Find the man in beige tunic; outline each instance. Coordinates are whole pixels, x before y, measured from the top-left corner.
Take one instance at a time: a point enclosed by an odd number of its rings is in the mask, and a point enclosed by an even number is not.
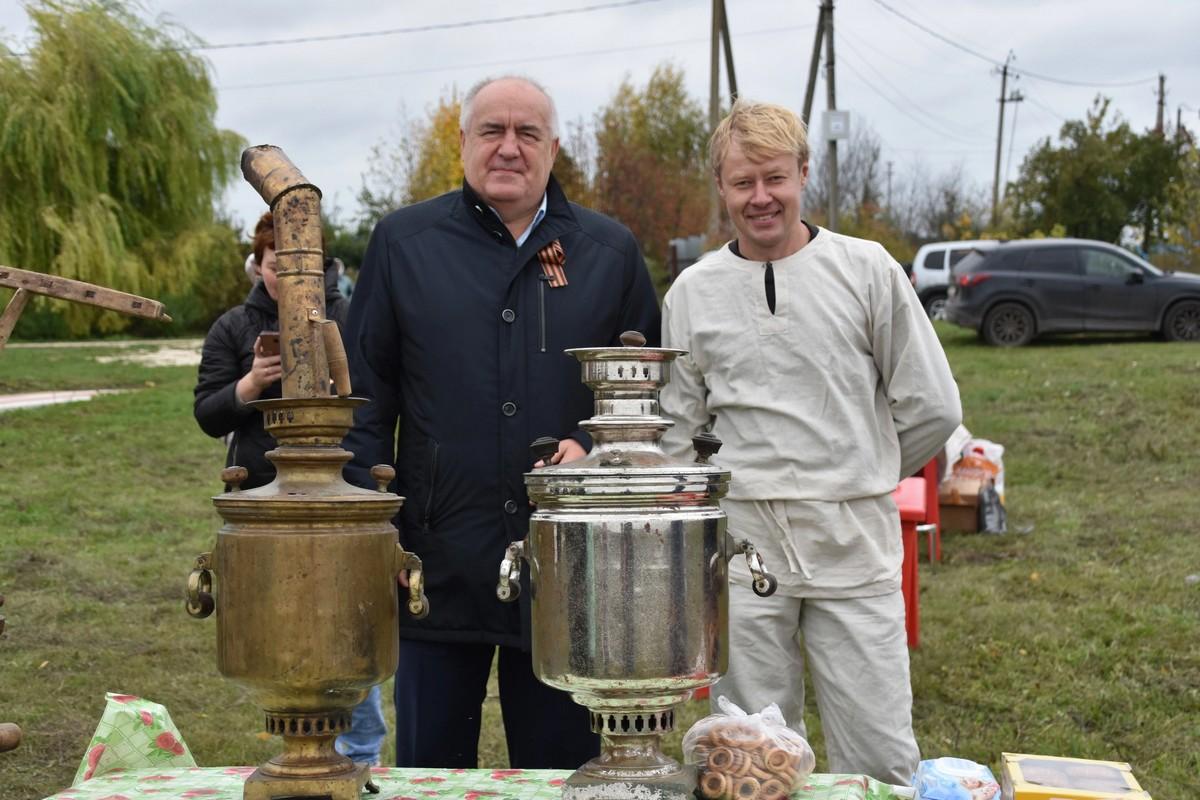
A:
[[[711,138],[710,155],[717,183],[738,238],[683,272],[668,292],[663,305],[663,346],[685,349],[662,396],[663,412],[677,422],[664,438],[668,450],[682,456],[695,433],[709,429],[725,443],[715,462],[733,472],[729,495],[723,503],[732,535],[752,539],[779,580],[778,592],[768,599],[755,596],[744,561],[731,562],[729,673],[714,687],[713,697],[726,696],[750,712],[777,702],[789,724],[804,734],[804,667],[807,660],[826,739],[829,771],[866,774],[892,783],[908,784],[920,757],[910,721],[912,701],[900,579],[903,552],[898,512],[890,495],[901,478],[915,472],[939,450],[961,419],[960,397],[942,348],[901,267],[878,244],[815,227],[801,218],[801,194],[808,176],[808,148],[803,124],[793,112],[775,105],[738,101]]]

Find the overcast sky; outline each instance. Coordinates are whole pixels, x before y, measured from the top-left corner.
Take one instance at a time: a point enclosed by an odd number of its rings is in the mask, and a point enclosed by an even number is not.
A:
[[[144,0],[144,17],[177,23],[211,46],[307,37],[339,37],[327,41],[203,50],[219,93],[218,123],[254,143],[278,144],[325,194],[327,212],[336,206],[344,220],[351,214],[373,144],[397,138],[402,109],[417,117],[452,88],[465,89],[483,76],[516,71],[544,82],[558,103],[561,120],[591,120],[626,75],[642,86],[658,63],[669,62],[684,70],[690,91],[708,109],[710,0],[624,0],[542,0],[411,2],[288,0]],[[898,182],[918,163],[935,175],[960,164],[972,182],[990,192],[997,131],[999,65],[1012,50],[1015,69],[1029,71],[1008,86],[1023,93],[1025,101],[1008,107],[1001,173],[1015,177],[1022,156],[1039,138],[1055,135],[1064,118],[1080,118],[1097,93],[1104,93],[1136,130],[1154,126],[1158,73],[1166,74],[1166,117],[1171,127],[1181,106],[1185,126],[1200,130],[1200,2],[1190,0],[979,0],[837,0],[835,14],[836,106],[851,112],[851,126],[869,124],[882,139],[884,160],[893,162]],[[801,110],[817,16],[818,0],[726,0],[740,94]],[[21,2],[0,0],[0,36],[20,49],[29,44],[30,26]],[[225,206],[246,227],[266,206],[247,184],[239,181],[226,193]],[[544,15],[523,20],[362,37],[355,34],[520,16]],[[822,72],[815,109],[825,109],[825,90]]]

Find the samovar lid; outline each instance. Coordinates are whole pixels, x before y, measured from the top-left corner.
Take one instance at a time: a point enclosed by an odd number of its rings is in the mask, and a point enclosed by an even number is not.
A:
[[[709,447],[697,447],[701,454],[694,463],[670,457],[661,448],[661,436],[675,423],[659,414],[659,391],[669,380],[670,364],[686,350],[645,347],[645,337],[634,330],[621,335],[622,347],[573,348],[564,352],[580,360],[583,381],[595,394],[595,415],[579,425],[593,437],[594,447],[586,457],[569,463],[539,468],[524,475],[530,499],[537,504],[592,506],[661,504],[676,505],[712,505],[727,492],[730,473],[708,463],[708,456],[715,452]]]

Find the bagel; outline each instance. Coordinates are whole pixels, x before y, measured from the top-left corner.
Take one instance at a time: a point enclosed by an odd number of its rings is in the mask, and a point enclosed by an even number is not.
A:
[[[705,797],[711,800],[718,800],[727,796],[729,789],[729,780],[723,773],[711,771],[706,771],[701,776],[699,783],[701,794]]]

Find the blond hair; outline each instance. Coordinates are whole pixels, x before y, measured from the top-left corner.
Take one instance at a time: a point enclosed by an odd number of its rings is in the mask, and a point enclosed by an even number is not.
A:
[[[738,99],[727,116],[720,122],[709,141],[709,158],[714,173],[719,179],[721,166],[731,144],[735,140],[747,158],[755,162],[762,162],[783,154],[794,154],[801,169],[810,157],[805,123],[791,110],[779,105]]]

